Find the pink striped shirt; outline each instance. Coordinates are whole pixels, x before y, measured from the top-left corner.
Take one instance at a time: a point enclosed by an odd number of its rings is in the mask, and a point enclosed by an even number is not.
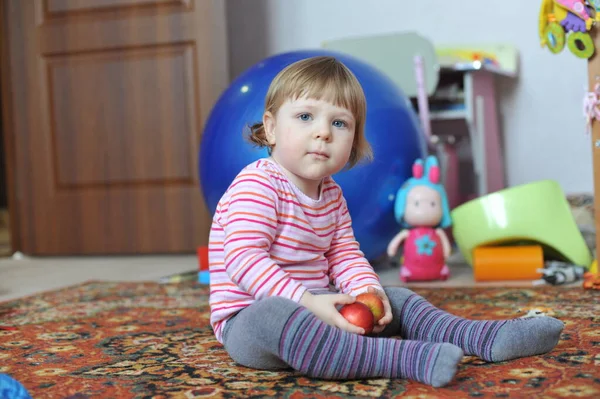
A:
[[[308,197],[286,178],[277,164],[268,159],[261,159],[245,167],[234,180],[218,204],[213,219],[209,240],[210,293],[211,323],[218,341],[222,343],[222,332],[227,319],[256,300],[270,296],[281,296],[298,302],[306,289],[311,292],[332,291],[355,295],[366,291],[370,285],[381,289],[379,278],[360,250],[352,229],[350,216],[340,186],[330,177],[323,180],[320,198],[315,200]]]

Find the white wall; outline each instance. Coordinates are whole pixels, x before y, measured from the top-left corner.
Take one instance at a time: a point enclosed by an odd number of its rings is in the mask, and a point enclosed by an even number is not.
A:
[[[557,56],[540,47],[537,28],[540,0],[516,0],[494,1],[468,0],[431,0],[427,1],[379,0],[228,0],[228,29],[232,78],[259,60],[274,53],[305,48],[318,48],[322,41],[341,37],[394,32],[407,30],[416,31],[438,44],[471,43],[509,43],[518,47],[521,57],[519,81],[500,91],[500,99],[504,131],[508,184],[513,185],[548,178],[557,180],[567,193],[593,191],[591,146],[582,112],[582,104],[587,82],[587,65],[585,60],[578,59],[566,50]]]

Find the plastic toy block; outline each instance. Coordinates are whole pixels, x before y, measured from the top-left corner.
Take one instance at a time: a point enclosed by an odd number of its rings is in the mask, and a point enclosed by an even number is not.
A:
[[[208,250],[208,246],[202,246],[197,248],[197,254],[199,266],[199,270],[201,271],[205,270],[209,270]]]
[[[200,271],[198,274],[198,282],[201,284],[209,284],[210,282],[210,273],[207,271]]]

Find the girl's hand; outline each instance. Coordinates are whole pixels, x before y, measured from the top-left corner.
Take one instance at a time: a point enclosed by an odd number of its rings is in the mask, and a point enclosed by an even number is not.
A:
[[[374,293],[379,296],[383,303],[385,312],[383,317],[379,321],[375,327],[374,326],[373,333],[375,334],[379,333],[384,330],[387,325],[392,321],[392,317],[391,306],[388,298],[384,291],[373,287],[368,287],[367,292]]]
[[[324,322],[329,325],[337,327],[351,333],[363,335],[364,333],[364,329],[356,326],[347,321],[339,312],[336,307],[336,305],[341,305],[350,304],[355,302],[355,297],[343,294],[334,294],[314,295],[307,291],[303,295],[299,303],[304,306]]]

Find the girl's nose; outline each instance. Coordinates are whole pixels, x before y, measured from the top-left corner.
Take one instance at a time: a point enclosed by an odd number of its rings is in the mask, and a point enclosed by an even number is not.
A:
[[[315,133],[315,138],[324,140],[329,141],[331,137],[331,126],[328,124],[321,124],[316,128]]]

